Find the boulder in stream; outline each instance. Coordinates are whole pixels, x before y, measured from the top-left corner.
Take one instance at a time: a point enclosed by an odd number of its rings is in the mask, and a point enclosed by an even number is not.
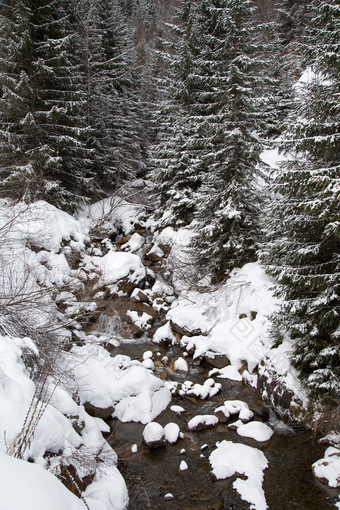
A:
[[[155,422],[149,422],[145,427],[143,431],[143,440],[146,445],[149,449],[152,449],[160,447],[165,446],[164,433],[164,429],[159,423]]]

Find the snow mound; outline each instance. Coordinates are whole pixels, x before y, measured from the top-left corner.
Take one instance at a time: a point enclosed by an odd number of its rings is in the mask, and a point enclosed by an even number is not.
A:
[[[195,430],[201,426],[206,427],[212,427],[218,424],[218,419],[216,416],[212,415],[197,415],[188,422],[188,429],[191,430]]]
[[[260,442],[268,441],[271,437],[273,435],[273,431],[270,427],[263,423],[259,422],[251,422],[242,425],[237,428],[237,433],[243,437],[249,437],[254,439]]]
[[[123,422],[132,421],[147,423],[151,421],[165,409],[171,400],[170,392],[163,382],[154,375],[138,361],[132,361],[128,356],[118,355],[113,357],[102,347],[94,344],[82,347],[73,347],[71,352],[77,363],[73,370],[79,383],[77,389],[81,403],[89,402],[97,407],[103,408],[116,407],[113,415]]]
[[[224,440],[216,444],[217,448],[210,454],[209,460],[212,467],[212,473],[218,479],[223,479],[228,478],[238,473],[247,477],[246,481],[238,477],[233,484],[234,489],[238,492],[241,498],[251,504],[251,508],[257,510],[266,510],[267,506],[263,489],[262,484],[264,476],[263,472],[268,466],[268,462],[265,456],[260,450],[241,444],[239,444]]]
[[[223,378],[236,381],[242,381],[242,376],[235,366],[230,365],[220,369],[214,369],[209,372],[209,376],[216,375],[220,378]]]
[[[146,272],[139,256],[131,253],[109,251],[104,257],[92,257],[89,259],[91,264],[95,267],[100,275],[99,286],[108,286],[115,283],[124,278],[128,278],[133,283],[137,285],[145,278]]]
[[[63,509],[72,510],[84,510],[84,503],[73,494],[55,477],[50,473],[38,465],[14,458],[0,452],[1,492],[1,507],[5,510],[16,510],[20,509],[31,510],[35,510],[42,508],[45,510],[59,510]],[[116,507],[117,509],[124,507]]]
[[[158,344],[164,342],[168,342],[174,345],[177,342],[176,337],[171,328],[169,320],[165,325],[162,326],[157,329],[153,336],[152,342]]]
[[[145,427],[143,431],[143,438],[144,440],[147,444],[157,442],[162,440],[164,436],[164,430],[162,426],[158,423],[154,422],[149,422]]]
[[[223,406],[221,406],[214,411],[216,412],[220,411],[226,416],[224,417],[229,418],[230,416],[238,414],[241,421],[248,421],[253,417],[253,413],[245,402],[238,400],[231,400],[229,401],[225,401]]]
[[[180,429],[178,425],[172,422],[169,422],[164,428],[164,430],[165,440],[171,444],[173,444],[177,442],[180,433]]]
[[[330,487],[336,488],[340,486],[340,451],[338,448],[330,447],[325,451],[325,457],[315,462],[312,467],[315,476],[319,479],[326,482]]]

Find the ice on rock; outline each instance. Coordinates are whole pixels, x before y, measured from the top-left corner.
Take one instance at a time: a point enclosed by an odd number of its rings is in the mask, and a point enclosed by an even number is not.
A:
[[[177,442],[179,436],[180,430],[179,426],[173,422],[169,422],[164,428],[164,433],[165,439],[168,443],[173,444]]]
[[[216,444],[217,448],[210,454],[209,460],[212,467],[212,473],[218,479],[222,479],[229,478],[238,473],[247,477],[245,480],[238,478],[234,481],[233,486],[243,500],[249,502],[254,510],[266,510],[267,506],[264,492],[262,486],[264,475],[264,471],[268,466],[268,462],[264,454],[260,450],[244,445],[224,440]]]
[[[240,436],[245,437],[249,437],[254,439],[260,442],[268,441],[271,437],[273,435],[273,431],[270,427],[265,424],[257,421],[253,421],[242,425],[237,428],[237,432]]]
[[[184,471],[188,469],[188,465],[183,459],[180,464],[179,469],[180,471]]]

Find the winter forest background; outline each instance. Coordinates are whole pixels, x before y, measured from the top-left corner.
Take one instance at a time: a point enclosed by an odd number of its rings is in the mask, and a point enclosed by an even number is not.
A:
[[[112,196],[128,198],[133,183],[146,179],[153,184],[146,203],[149,213],[156,218],[158,228],[190,226],[194,233],[188,251],[194,263],[185,269],[196,289],[222,285],[238,267],[259,260],[276,283],[275,291],[283,304],[271,319],[277,347],[287,334],[294,342],[293,363],[310,393],[332,409],[339,408],[340,388],[340,203],[340,7],[339,0],[1,0],[0,9],[0,204],[29,204],[41,199],[73,215],[81,206]],[[270,169],[260,156],[266,150],[279,151],[281,163]],[[7,315],[8,295],[0,308]]]
[[[260,257],[268,272],[275,277],[286,304],[275,319],[296,339],[295,362],[310,389],[339,397],[339,70],[339,5],[337,1],[230,1],[116,1],[106,0],[5,1],[1,4],[0,62],[1,84],[0,110],[1,196],[29,202],[42,198],[68,211],[119,190],[127,181],[151,174],[156,187],[151,202],[161,226],[193,224],[197,234],[192,245],[197,258],[196,279],[208,276],[215,283],[222,282],[234,268]],[[269,176],[259,154],[267,147],[277,147],[287,156],[284,164]],[[310,77],[301,92],[293,86],[306,68]]]

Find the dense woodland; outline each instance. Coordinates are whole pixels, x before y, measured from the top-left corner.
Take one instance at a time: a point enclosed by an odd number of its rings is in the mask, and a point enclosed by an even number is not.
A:
[[[196,263],[194,274],[196,283],[216,285],[225,280],[233,269],[259,258],[278,283],[277,293],[284,297],[284,306],[274,319],[277,343],[287,332],[296,342],[294,362],[308,386],[314,393],[334,400],[340,397],[340,216],[340,2],[336,0],[257,0],[38,0],[2,0],[0,7],[0,198],[30,202],[41,198],[72,213],[83,203],[118,193],[132,180],[147,178],[154,182],[153,206],[160,228],[169,225],[176,227],[191,225],[195,232],[192,248]],[[259,156],[267,148],[278,148],[285,157],[281,167],[270,172]],[[300,87],[295,84],[306,69],[311,79]]]

